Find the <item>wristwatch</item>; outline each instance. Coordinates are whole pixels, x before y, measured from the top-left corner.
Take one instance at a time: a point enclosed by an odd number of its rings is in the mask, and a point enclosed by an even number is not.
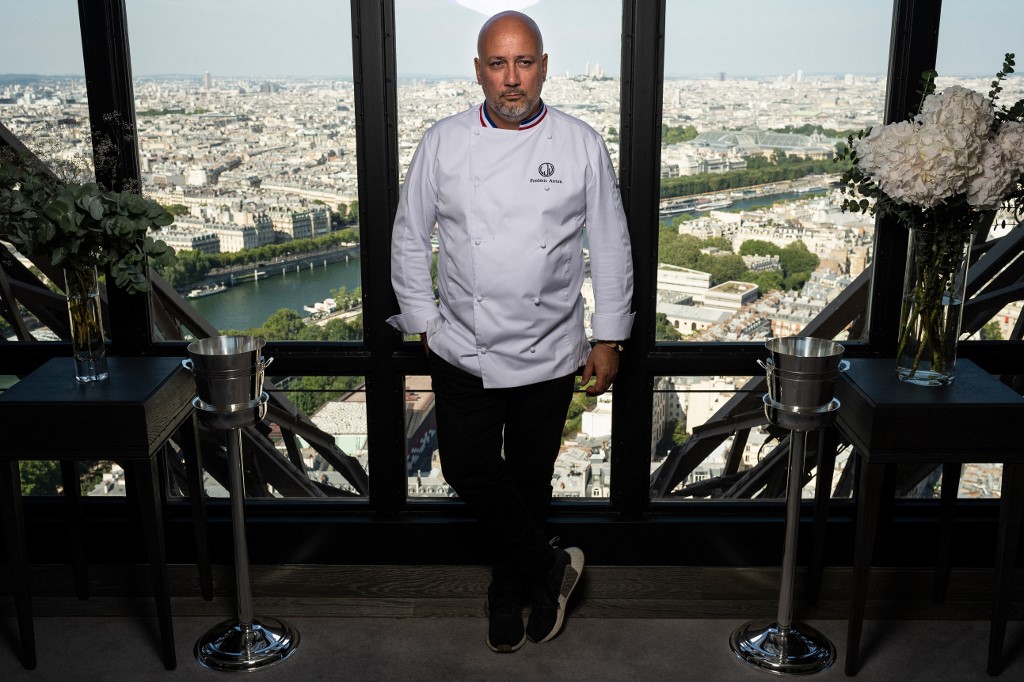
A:
[[[614,350],[618,353],[624,352],[625,348],[621,342],[617,341],[597,340],[594,342],[598,344],[604,345]]]

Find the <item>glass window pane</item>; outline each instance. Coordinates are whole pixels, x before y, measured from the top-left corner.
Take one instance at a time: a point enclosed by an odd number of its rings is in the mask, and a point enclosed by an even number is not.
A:
[[[963,0],[943,0],[936,64],[937,77],[936,86],[939,91],[951,85],[958,85],[974,90],[987,96],[996,73],[1000,71],[1006,53],[1014,53],[1018,62],[1024,58],[1024,37],[1015,29],[1019,22],[1024,21],[1024,6],[1011,0],[982,0],[978,2],[967,2]],[[971,338],[999,339],[1008,339],[1012,324],[1020,315],[1020,301],[1010,303],[1006,309],[992,319],[993,325]],[[1003,80],[996,104],[1007,108],[1024,98],[1024,79],[1015,73]],[[996,239],[1007,233],[1018,222],[1008,210],[998,212],[989,239]]]
[[[788,467],[789,430],[769,425],[763,406],[764,381],[754,382],[752,377],[717,376],[663,376],[654,379],[651,448],[652,499],[765,499],[785,497],[786,475],[778,475]],[[852,483],[846,464],[851,453],[848,447],[837,453],[833,480],[829,483],[835,497],[849,497]],[[811,466],[812,477],[802,490],[805,497],[814,496],[817,467]],[[808,463],[815,460],[816,439],[808,439]]]
[[[996,73],[1001,70],[1005,53],[1015,53],[1018,64],[1024,56],[1024,38],[1018,28],[1024,20],[1024,5],[1010,0],[943,0],[936,63],[938,75],[936,85],[939,90],[957,84],[988,96]],[[960,478],[957,494],[961,498],[997,498],[1001,496],[1002,464],[965,464]],[[963,330],[973,339],[996,340],[1010,340],[1020,323],[1022,304],[1017,295],[1017,300],[1007,302],[984,322],[974,321],[974,328]],[[1003,80],[997,105],[1007,107],[1024,98],[1024,78],[1014,74]],[[988,236],[989,241],[1001,238],[1017,225],[1017,220],[1009,211],[1000,211]],[[938,497],[942,483],[936,485],[941,473],[937,470],[925,495]]]
[[[405,455],[408,480],[407,498],[436,498],[457,497],[455,493],[446,482],[441,471],[438,444],[434,400],[430,376],[410,376],[406,378],[405,409],[406,451]]]
[[[21,491],[23,496],[55,496],[63,494],[63,481],[59,460],[21,460],[19,464]]]
[[[936,87],[940,90],[951,85],[959,85],[987,95],[996,73],[1001,70],[1005,53],[1014,53],[1019,61],[1024,58],[1024,37],[1015,28],[1024,18],[1024,5],[1007,0],[984,0],[976,3],[963,0],[945,0],[942,9],[936,65],[937,76]],[[1022,303],[1018,300],[1008,302],[978,329],[966,330],[972,339],[997,340],[1009,340],[1021,315]],[[1024,78],[1014,73],[1001,82],[1002,90],[996,103],[1000,106],[1009,107],[1024,98]],[[1015,227],[1019,221],[1009,211],[1003,210],[998,213],[988,236],[989,240],[998,239]]]
[[[808,0],[799,0],[784,7],[750,0],[729,0],[715,4],[684,0],[670,0],[667,5],[657,306],[657,339],[661,341],[748,341],[798,332],[872,263],[873,219],[839,212],[838,169],[832,162],[835,149],[850,133],[881,122],[892,5],[878,0],[859,4],[855,14]],[[837,32],[857,36],[857,40],[836,40]],[[729,36],[727,48],[721,43],[721,36]]]
[[[0,77],[0,122],[20,139],[28,148],[51,164],[60,160],[80,166],[79,170],[85,171],[92,166],[92,151],[77,3],[72,0],[47,0],[36,3],[26,3],[4,8],[5,25],[18,28],[9,32],[0,46],[0,60],[7,75]]]
[[[1013,0],[943,0],[936,63],[936,70],[941,77],[971,79],[971,87],[986,94],[995,74],[999,71],[1006,53],[1016,53],[1018,60],[1024,57],[1024,37],[1019,30],[1020,22],[1024,20],[1024,5]],[[1007,104],[1019,99],[1008,89],[999,98]]]
[[[610,494],[610,476],[612,391],[596,398],[588,396],[579,389],[577,380],[577,387],[568,410],[552,478],[553,498],[607,498]],[[455,498],[458,494],[443,480],[443,453],[438,447],[434,400],[429,376],[411,376],[406,378],[405,414],[406,436],[406,455],[409,498]]]
[[[485,99],[474,72],[478,32],[489,16],[508,7],[500,3],[453,3],[442,0],[396,0],[396,49],[397,53],[399,173],[402,182],[424,132],[445,117],[479,106]],[[532,5],[523,10],[537,22],[543,36],[548,69],[542,96],[546,104],[585,121],[601,135],[616,166],[618,162],[619,126],[621,2],[609,0],[594,2],[555,2]],[[555,497],[607,497],[609,484],[610,394],[600,400],[586,399],[579,392],[569,411],[553,482]],[[406,407],[409,481],[409,496],[448,496],[451,492],[443,483],[443,472],[435,455],[428,455],[425,449],[436,446],[430,423],[422,412],[433,404],[419,378],[409,379]],[[594,306],[592,287],[588,273],[580,293],[586,310],[585,322],[587,329]]]
[[[244,11],[230,3],[188,3],[192,11],[182,11],[181,3],[156,3],[128,0],[140,157],[145,192],[175,213],[176,222],[161,237],[177,250],[180,262],[162,273],[199,314],[223,332],[257,329],[271,340],[352,340],[362,338],[354,108],[349,9],[347,4],[298,0],[287,7],[265,0],[247,3]],[[343,319],[344,326],[324,324]]]
[[[0,43],[0,64],[5,75],[0,76],[0,123],[63,180],[88,181],[93,179],[91,138],[77,4],[74,0],[46,0],[33,3],[18,3],[4,8],[5,37]],[[36,254],[31,261],[3,240],[0,247],[8,249],[18,258],[19,265],[12,265],[8,275],[15,280],[12,292],[13,301],[5,301],[0,293],[0,305],[10,309],[21,318],[21,324],[14,324],[0,316],[0,335],[9,340],[53,341],[66,332],[49,320],[67,321],[66,308],[22,292],[18,270],[25,267],[30,273],[21,273],[34,287],[38,281],[62,294],[64,283],[59,271],[50,267],[48,254]],[[0,158],[14,160],[17,155],[0,145]],[[34,262],[41,263],[51,276],[41,273]]]
[[[248,497],[296,498],[322,500],[366,497],[368,493],[368,460],[365,383],[362,377],[276,376],[267,378],[263,389],[270,394],[273,409],[259,426],[243,430],[244,491]],[[226,438],[223,430],[200,427],[200,440],[204,494],[211,497],[228,497],[229,491],[226,463]],[[175,442],[165,454],[169,495],[177,497],[188,497],[188,454],[182,443]]]

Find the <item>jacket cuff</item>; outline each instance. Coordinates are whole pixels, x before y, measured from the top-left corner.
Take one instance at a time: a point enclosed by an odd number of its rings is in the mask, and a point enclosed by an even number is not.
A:
[[[387,319],[387,323],[396,329],[406,334],[415,334],[436,329],[440,320],[440,316],[436,308],[409,312],[392,316]]]
[[[591,318],[592,335],[594,339],[620,341],[629,338],[635,314],[631,313],[624,315],[614,315],[594,313]]]

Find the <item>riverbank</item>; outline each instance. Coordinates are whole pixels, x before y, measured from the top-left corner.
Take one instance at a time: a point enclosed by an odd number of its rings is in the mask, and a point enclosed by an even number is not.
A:
[[[360,258],[360,249],[358,244],[350,244],[339,248],[319,250],[311,253],[292,254],[274,259],[270,261],[213,270],[195,284],[180,291],[185,294],[192,289],[205,289],[220,286],[231,287],[273,277],[277,277],[338,263],[347,263]]]
[[[698,195],[674,197],[662,199],[659,204],[659,218],[664,221],[684,214],[697,215],[704,211],[713,210],[724,210],[737,211],[756,206],[769,205],[773,202],[806,198],[826,193],[837,184],[840,175],[814,175],[794,180],[783,180],[756,186],[727,189]]]

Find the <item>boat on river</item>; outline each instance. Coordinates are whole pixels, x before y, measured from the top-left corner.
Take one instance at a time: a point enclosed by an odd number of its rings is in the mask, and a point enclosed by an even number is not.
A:
[[[321,314],[325,314],[333,312],[337,310],[337,305],[334,298],[328,298],[321,302],[317,302],[312,305],[304,305],[303,309],[308,312],[315,314],[317,313]]]
[[[705,197],[698,200],[695,210],[701,212],[722,209],[731,206],[733,202],[729,198],[720,194],[713,197]]]
[[[664,218],[679,215],[684,213],[693,212],[696,208],[697,200],[693,198],[686,198],[686,199],[662,202],[659,207],[659,217]]]
[[[192,299],[199,298],[219,293],[226,291],[228,287],[223,284],[219,284],[215,285],[194,289],[187,294],[187,298]]]

